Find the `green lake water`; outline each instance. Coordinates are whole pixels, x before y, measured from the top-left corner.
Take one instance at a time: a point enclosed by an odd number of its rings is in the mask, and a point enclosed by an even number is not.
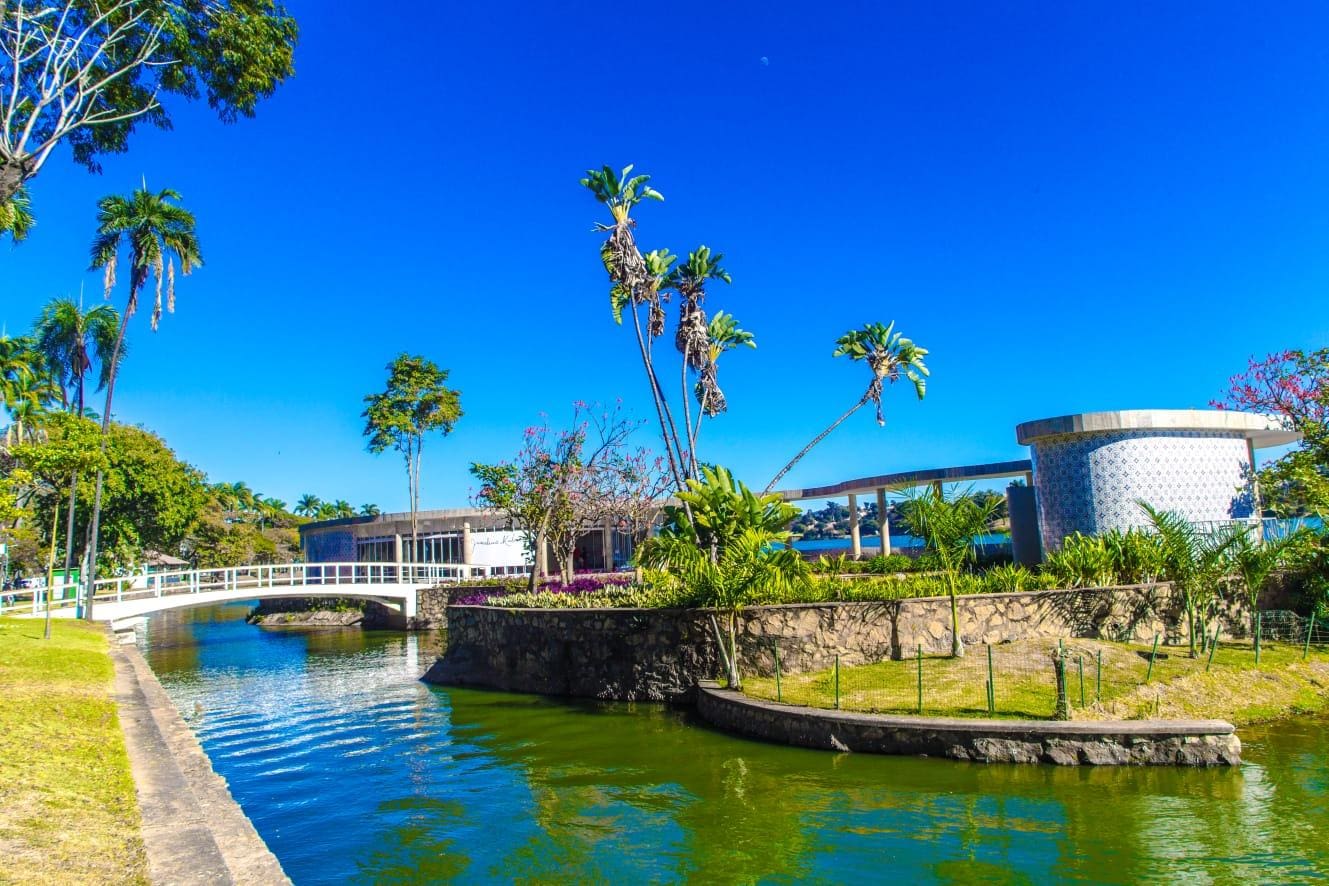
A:
[[[1329,720],[1305,719],[1241,731],[1246,763],[1230,770],[1052,768],[1048,766],[995,766],[798,750],[732,738],[697,725],[686,712],[650,705],[576,703],[529,696],[430,687],[416,680],[435,656],[439,637],[349,630],[285,631],[257,629],[242,622],[247,607],[232,605],[155,616],[141,641],[149,661],[237,799],[296,884],[356,882],[815,882],[994,883],[1099,882],[1295,882],[1329,877]]]

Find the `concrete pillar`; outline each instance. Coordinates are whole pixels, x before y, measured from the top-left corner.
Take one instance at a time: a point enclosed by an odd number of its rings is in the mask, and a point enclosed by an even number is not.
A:
[[[1027,487],[1033,488],[1034,483],[1032,470],[1024,473],[1024,480]]]
[[[474,562],[474,541],[471,528],[469,522],[463,522],[462,529],[462,564],[469,565]]]
[[[613,526],[607,522],[602,529],[603,563],[603,567],[606,572],[610,572],[614,570],[613,542]]]
[[[942,481],[937,480],[932,482],[932,488],[935,495],[939,498],[943,496],[944,490]]]
[[[860,558],[862,553],[859,521],[858,498],[856,494],[849,494],[848,499],[851,546],[851,556],[856,560]]]
[[[880,487],[876,492],[876,497],[880,528],[880,554],[884,557],[890,555],[891,551],[890,529],[887,514],[886,490]]]
[[[404,557],[403,536],[398,533],[394,535],[394,562],[401,563],[405,561]]]
[[[1252,498],[1252,517],[1258,519],[1262,518],[1262,511],[1261,492],[1258,480],[1256,455],[1253,439],[1247,438],[1247,445],[1250,470],[1250,480],[1249,484]]]

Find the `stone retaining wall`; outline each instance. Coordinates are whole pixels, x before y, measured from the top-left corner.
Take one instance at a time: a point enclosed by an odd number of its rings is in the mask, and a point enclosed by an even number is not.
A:
[[[687,696],[697,681],[714,678],[720,670],[709,612],[702,610],[609,609],[505,609],[493,606],[450,606],[447,611],[448,641],[445,655],[424,677],[431,682],[548,694],[631,700],[669,700]],[[772,674],[776,646],[786,674],[829,668],[839,654],[842,666],[909,657],[921,646],[925,653],[944,653],[950,650],[950,615],[948,598],[918,598],[887,602],[851,602],[752,607],[741,613],[739,629],[740,658],[745,673]],[[1146,642],[1159,632],[1174,643],[1183,640],[1184,624],[1177,599],[1168,585],[963,596],[958,599],[962,639],[968,645],[1045,638],[1085,637]],[[1220,621],[1227,636],[1243,634],[1246,607],[1233,600]]]
[[[705,681],[696,689],[696,711],[701,718],[723,730],[772,742],[828,750],[939,757],[987,763],[1052,763],[1062,765],[1157,765],[1220,766],[1239,765],[1241,745],[1232,725],[1221,721],[1010,721],[886,716],[804,708],[759,701]]]

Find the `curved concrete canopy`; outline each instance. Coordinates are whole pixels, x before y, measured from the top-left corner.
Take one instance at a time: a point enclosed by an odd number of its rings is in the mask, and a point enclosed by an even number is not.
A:
[[[797,501],[815,498],[836,497],[852,494],[863,495],[874,494],[878,489],[897,490],[938,482],[949,483],[1024,476],[1032,470],[1030,459],[1005,462],[929,469],[903,472],[849,480],[831,485],[778,491],[787,501]]]
[[[1109,432],[1126,430],[1205,431],[1220,433],[1239,433],[1251,442],[1254,449],[1296,442],[1301,439],[1300,433],[1289,429],[1281,418],[1242,411],[1179,409],[1171,409],[1109,411],[1067,415],[1021,423],[1016,429],[1017,441],[1024,446],[1044,437]]]

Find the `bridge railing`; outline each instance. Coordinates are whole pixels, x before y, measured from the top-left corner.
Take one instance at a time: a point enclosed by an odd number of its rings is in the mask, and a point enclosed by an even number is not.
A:
[[[463,564],[435,564],[339,562],[335,563],[305,563],[259,564],[233,567],[183,570],[105,578],[95,581],[94,604],[174,595],[224,591],[253,591],[257,597],[264,590],[298,587],[326,588],[332,586],[356,587],[369,585],[422,587],[485,576],[486,567]],[[44,611],[47,595],[45,588],[15,590],[0,598],[0,614]],[[79,605],[79,591],[76,585],[56,585],[50,596],[51,609],[66,609]]]
[[[44,612],[49,597],[51,609],[56,610],[75,604],[80,591],[77,582],[57,583],[49,588],[45,587],[36,587],[7,590],[0,594],[0,616],[7,615],[36,614]]]

